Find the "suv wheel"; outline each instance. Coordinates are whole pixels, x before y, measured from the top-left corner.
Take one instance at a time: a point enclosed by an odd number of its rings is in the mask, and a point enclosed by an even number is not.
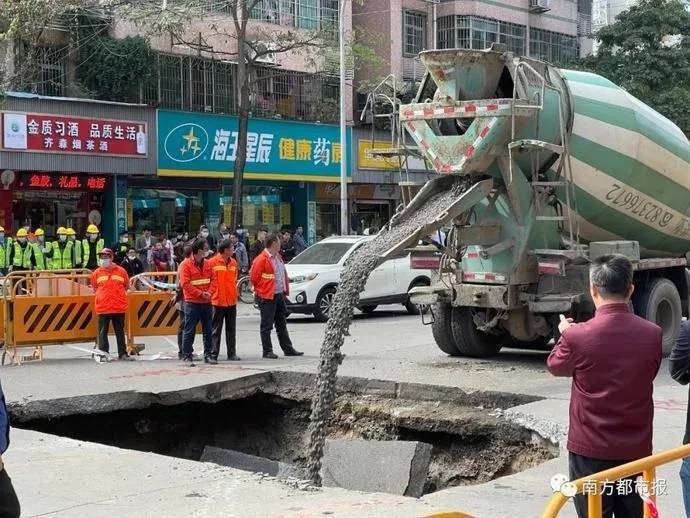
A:
[[[326,322],[328,319],[330,311],[336,291],[336,287],[330,287],[323,289],[316,299],[316,308],[313,314],[316,319],[321,322]]]

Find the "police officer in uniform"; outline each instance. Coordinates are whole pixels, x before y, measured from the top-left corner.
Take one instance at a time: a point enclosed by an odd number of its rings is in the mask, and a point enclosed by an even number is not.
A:
[[[98,266],[98,260],[101,252],[104,248],[104,240],[99,237],[99,231],[96,225],[90,224],[87,228],[86,237],[82,242],[82,267],[94,271]]]
[[[51,268],[55,270],[63,270],[72,269],[74,266],[74,259],[73,255],[74,243],[73,241],[68,240],[67,229],[64,227],[59,227],[57,231],[57,241],[51,243]]]
[[[30,244],[33,251],[33,262],[35,270],[46,270],[46,259],[50,257],[51,253],[51,249],[50,244],[45,242],[45,233],[43,229],[39,228],[34,231],[35,241]]]
[[[72,268],[82,268],[82,242],[76,238],[76,231],[71,227],[66,228],[67,241],[73,243],[73,251],[72,258],[73,256]]]

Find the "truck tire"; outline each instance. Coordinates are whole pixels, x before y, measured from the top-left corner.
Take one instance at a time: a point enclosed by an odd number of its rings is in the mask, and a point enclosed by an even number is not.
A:
[[[639,316],[657,324],[661,327],[663,332],[662,345],[662,354],[668,357],[674,345],[679,332],[682,319],[682,306],[678,290],[672,282],[665,278],[657,278],[652,280],[633,297],[634,312]]]
[[[501,349],[505,341],[504,337],[489,334],[478,330],[474,322],[471,309],[467,307],[454,307],[452,312],[451,329],[455,344],[461,355],[465,356],[481,358],[493,356],[497,354]]]
[[[431,325],[432,330],[432,334],[437,345],[441,351],[451,356],[458,356],[460,352],[454,343],[451,327],[452,306],[448,303],[436,303],[432,307],[434,319]]]

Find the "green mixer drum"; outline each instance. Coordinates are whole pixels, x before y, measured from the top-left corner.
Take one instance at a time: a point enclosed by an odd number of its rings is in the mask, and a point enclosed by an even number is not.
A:
[[[690,142],[676,125],[605,78],[594,74],[576,71],[562,70],[572,97],[574,116],[570,145],[572,171],[576,190],[576,208],[578,212],[582,239],[588,240],[638,240],[646,256],[682,255],[690,250]]]

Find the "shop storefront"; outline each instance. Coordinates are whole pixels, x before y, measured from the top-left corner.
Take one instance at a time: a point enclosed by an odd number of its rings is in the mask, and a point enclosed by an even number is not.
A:
[[[285,226],[295,227],[301,224],[312,242],[316,239],[316,214],[313,209],[318,185],[338,181],[343,154],[337,126],[273,120],[251,119],[249,125],[247,156],[242,197],[243,209],[243,226],[253,232],[262,227],[275,231]],[[172,178],[192,184],[201,180],[218,179],[221,185],[218,195],[202,196],[204,222],[212,227],[221,221],[229,222],[235,197],[232,186],[233,170],[237,152],[237,118],[233,117],[169,111],[158,111],[159,156],[158,171],[160,183]],[[183,203],[175,197],[175,203]]]
[[[9,234],[27,223],[32,228],[43,228],[48,238],[53,238],[58,227],[71,226],[82,236],[90,223],[96,224],[107,241],[114,240],[118,232],[127,229],[126,200],[126,178],[130,175],[154,175],[156,160],[155,137],[149,138],[155,125],[155,111],[143,106],[8,93],[2,108],[2,138],[0,145],[0,223]]]

